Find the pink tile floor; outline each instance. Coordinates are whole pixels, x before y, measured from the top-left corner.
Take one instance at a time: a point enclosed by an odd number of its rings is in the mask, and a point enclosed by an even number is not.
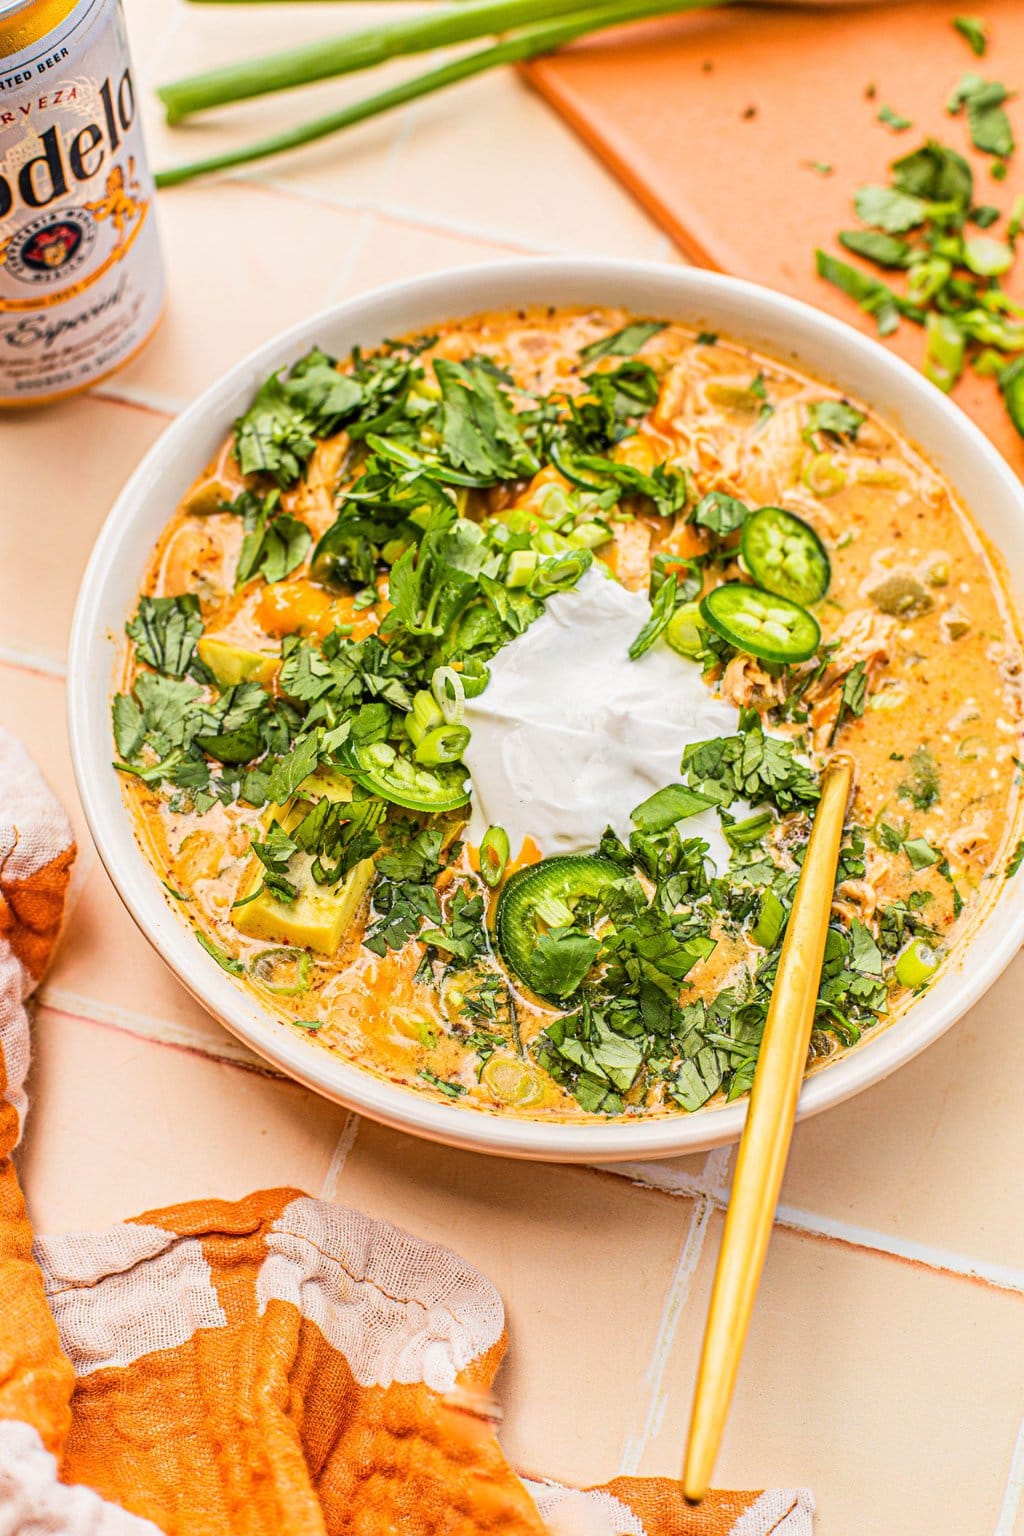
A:
[[[0,568],[9,575],[0,609],[0,721],[22,732],[76,819],[82,846],[70,929],[37,1008],[32,1111],[20,1160],[34,1217],[40,1228],[90,1227],[172,1200],[290,1183],[455,1244],[499,1283],[508,1307],[512,1349],[500,1382],[509,1454],[522,1469],[584,1482],[624,1472],[676,1473],[729,1174],[729,1153],[615,1170],[536,1168],[425,1146],[356,1118],[263,1070],[184,993],[134,929],[88,844],[75,799],[64,728],[62,675],[71,611],[89,546],[120,484],[172,415],[241,353],[302,315],[381,281],[517,252],[600,252],[677,260],[662,236],[548,110],[512,75],[490,78],[246,175],[163,194],[159,211],[172,281],[166,321],[147,352],[91,396],[0,424]],[[800,1128],[718,1477],[723,1486],[810,1483],[818,1498],[820,1536],[1024,1536],[1024,1128],[1018,962],[979,1008],[927,1055],[858,1099]],[[164,77],[237,55],[236,15],[175,0],[129,0],[129,20],[144,91]],[[298,112],[299,103],[270,101],[195,127],[182,150],[149,105],[156,163],[264,132]],[[336,31],[338,8],[292,4],[246,10],[250,51]],[[311,116],[357,89],[348,82],[308,88],[300,105]],[[345,23],[403,8],[346,5]]]

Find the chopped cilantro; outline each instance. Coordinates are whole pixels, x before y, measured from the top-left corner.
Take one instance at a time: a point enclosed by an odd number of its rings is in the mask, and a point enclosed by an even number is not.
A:
[[[879,109],[877,115],[879,121],[890,128],[896,133],[908,130],[913,126],[912,120],[900,114],[888,105],[882,105]]]
[[[128,635],[134,640],[139,660],[170,677],[181,678],[190,669],[195,652],[196,642],[204,630],[198,597],[193,593],[172,597],[141,597],[135,617],[126,626]]]
[[[986,23],[980,18],[966,15],[953,18],[952,25],[957,32],[963,37],[976,57],[983,57],[987,50],[988,39]]]
[[[608,356],[633,357],[648,340],[665,329],[667,321],[634,322],[616,332],[597,340],[582,348],[579,355],[584,362],[591,363]]]
[[[932,754],[926,746],[922,745],[915,749],[911,756],[911,773],[897,786],[897,792],[901,799],[909,800],[916,809],[923,812],[931,809],[940,800],[941,790],[937,764]]]
[[[987,81],[975,73],[969,71],[961,79],[951,94],[946,108],[953,116],[966,107],[970,135],[973,146],[984,153],[1004,158],[1013,154],[1015,147],[1013,131],[1004,107],[1010,93],[1001,82]]]
[[[805,435],[811,437],[820,432],[836,440],[844,438],[855,440],[865,418],[864,413],[842,401],[834,400],[825,400],[812,403],[808,408],[808,422]]]
[[[200,945],[217,963],[223,970],[233,975],[240,975],[244,973],[244,966],[239,960],[231,956],[217,946],[201,930],[193,929],[195,937]]]

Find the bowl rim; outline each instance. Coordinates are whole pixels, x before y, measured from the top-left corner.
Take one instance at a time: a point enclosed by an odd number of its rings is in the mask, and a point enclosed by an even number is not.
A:
[[[515,1117],[441,1102],[372,1073],[301,1036],[263,1008],[194,943],[137,841],[111,760],[109,705],[126,612],[109,613],[108,583],[127,541],[159,497],[164,472],[188,457],[191,442],[219,419],[222,434],[235,413],[229,401],[328,332],[344,331],[366,345],[400,331],[376,325],[376,312],[420,306],[450,318],[551,300],[547,287],[607,288],[605,298],[580,298],[574,302],[637,305],[626,290],[647,285],[666,289],[666,301],[692,325],[699,318],[701,299],[718,308],[727,301],[834,346],[837,377],[859,363],[883,377],[892,393],[935,422],[935,437],[947,432],[996,484],[1024,528],[1024,487],[979,427],[910,365],[851,326],[781,292],[700,268],[601,257],[529,256],[454,268],[378,287],[323,309],[275,334],[219,377],[164,430],[128,479],[100,530],[79,589],[69,645],[67,712],[74,775],[90,832],[107,873],[138,927],[190,993],[211,1015],[271,1065],[309,1088],[386,1125],[451,1145],[492,1154],[558,1162],[610,1162],[681,1155],[737,1140],[748,1101],[653,1120],[571,1123]],[[804,1080],[797,1112],[801,1120],[847,1099],[890,1074],[932,1043],[981,998],[1024,942],[1024,874],[1022,869],[1004,887],[949,962],[939,983],[906,1013]],[[998,911],[1003,921],[981,954],[976,941]],[[783,357],[778,343],[762,349],[801,366],[800,349]],[[522,292],[516,299],[485,297],[504,288]],[[813,377],[830,380],[832,365],[813,368]],[[172,507],[180,496],[183,479],[175,480]],[[375,336],[363,334],[367,316]]]

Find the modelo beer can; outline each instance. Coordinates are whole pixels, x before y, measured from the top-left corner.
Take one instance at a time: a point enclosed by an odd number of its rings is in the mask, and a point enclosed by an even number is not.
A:
[[[0,0],[0,405],[39,404],[85,389],[123,365],[142,347],[156,325],[162,306],[163,280],[151,176],[148,170],[120,0]]]

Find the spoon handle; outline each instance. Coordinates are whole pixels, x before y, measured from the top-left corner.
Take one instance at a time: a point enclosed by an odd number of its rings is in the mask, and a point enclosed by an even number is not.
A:
[[[844,822],[853,782],[853,764],[838,756],[826,767],[820,800],[787,927],[761,1045],[723,1233],[696,1387],[683,1475],[683,1493],[688,1500],[698,1504],[706,1494],[721,1439],[770,1237],[790,1144],[814,1018]]]

